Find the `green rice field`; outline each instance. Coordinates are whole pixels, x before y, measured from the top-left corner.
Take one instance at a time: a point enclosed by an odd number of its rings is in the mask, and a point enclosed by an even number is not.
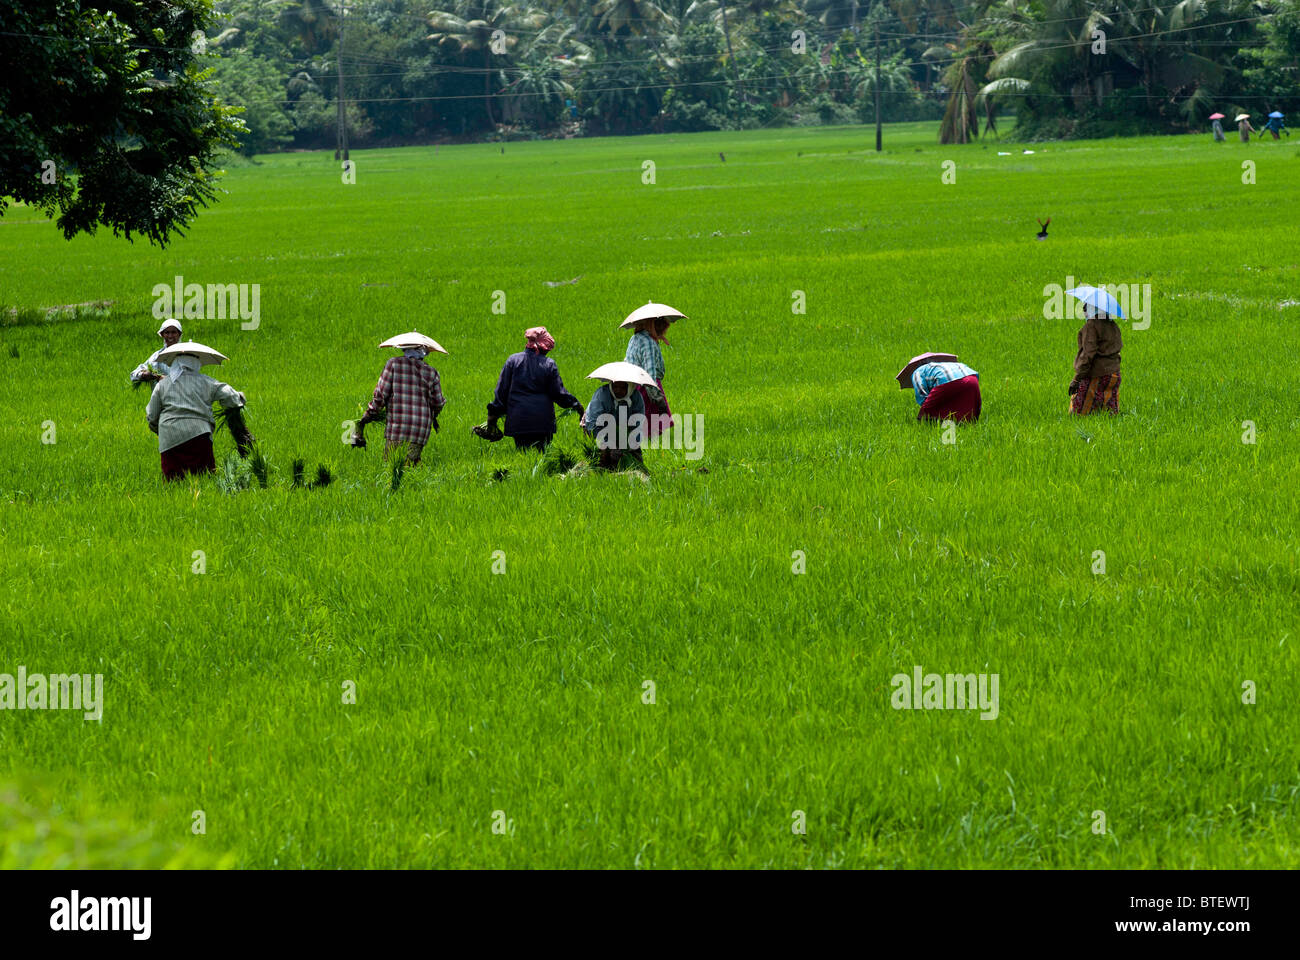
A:
[[[34,210],[11,207],[0,230],[0,363],[5,385],[0,447],[0,674],[103,674],[102,718],[74,710],[0,709],[0,866],[668,868],[1275,868],[1300,866],[1300,568],[1300,392],[1289,361],[1300,316],[1300,145],[1213,143],[1208,136],[939,147],[934,123],[886,126],[883,154],[865,126],[357,151],[356,184],[344,184],[331,153],[290,153],[230,165],[222,198],[167,250],[101,235],[70,241]],[[553,460],[473,437],[503,362],[533,325],[551,330],[564,383],[586,404],[592,368],[625,355],[624,315],[652,298],[678,308],[663,382],[674,411],[703,418],[702,448],[647,450],[648,474],[552,471]],[[163,485],[156,442],[127,374],[157,347],[154,289],[183,283],[259,285],[259,318],[185,318],[185,334],[231,357],[208,372],[240,389],[271,470],[266,488],[208,477]],[[421,462],[395,481],[373,425],[365,451],[344,444],[389,354],[378,341],[415,327],[448,349],[433,357],[448,403]],[[1125,323],[1120,416],[1071,417],[1066,410],[1079,320],[1045,317],[1052,284],[1135,284],[1145,318]],[[980,372],[984,416],[975,424],[924,424],[893,376],[914,353],[949,350]],[[895,676],[997,675],[997,709],[897,709]],[[322,489],[292,485],[293,460],[333,476]],[[577,418],[562,417],[554,450],[579,449]],[[219,463],[234,444],[217,433]]]

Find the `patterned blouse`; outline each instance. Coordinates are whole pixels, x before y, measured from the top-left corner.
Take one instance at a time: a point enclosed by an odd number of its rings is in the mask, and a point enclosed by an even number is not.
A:
[[[639,331],[632,336],[629,342],[624,362],[632,363],[646,371],[649,375],[657,381],[662,381],[665,374],[664,362],[660,346],[649,334],[643,331]]]
[[[970,376],[978,377],[978,373],[964,363],[951,361],[947,362],[932,362],[923,365],[913,372],[912,379],[916,401],[919,405],[923,405],[929,394],[935,387]]]

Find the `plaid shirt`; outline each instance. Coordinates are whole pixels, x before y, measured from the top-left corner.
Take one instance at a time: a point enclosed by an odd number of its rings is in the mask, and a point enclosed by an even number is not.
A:
[[[965,364],[958,362],[932,362],[923,365],[913,372],[912,377],[916,402],[922,406],[932,389],[940,385],[969,376],[978,376],[977,372]]]
[[[385,407],[387,411],[384,435],[386,440],[397,443],[408,442],[427,443],[431,426],[445,403],[437,371],[422,360],[408,357],[395,357],[388,360],[375,389],[373,398],[366,412],[366,417],[372,417]]]
[[[625,357],[625,362],[631,363],[646,371],[649,375],[657,381],[662,381],[665,374],[665,367],[661,349],[658,343],[647,332],[639,331],[630,338]]]

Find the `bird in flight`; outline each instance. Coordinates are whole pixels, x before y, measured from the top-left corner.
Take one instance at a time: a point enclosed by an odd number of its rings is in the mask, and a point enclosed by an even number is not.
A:
[[[1048,235],[1047,229],[1051,219],[1049,216],[1046,221],[1036,218],[1041,230],[1036,235],[1036,239],[1040,240],[1045,240]]]

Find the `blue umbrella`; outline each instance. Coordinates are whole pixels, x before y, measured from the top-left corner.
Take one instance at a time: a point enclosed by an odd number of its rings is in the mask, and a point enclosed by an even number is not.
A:
[[[1124,319],[1125,315],[1117,300],[1109,293],[1103,289],[1089,285],[1083,285],[1065,291],[1066,293],[1075,297],[1084,303],[1104,312],[1110,317]]]
[[[1283,118],[1284,114],[1275,110],[1267,115],[1271,118]]]

